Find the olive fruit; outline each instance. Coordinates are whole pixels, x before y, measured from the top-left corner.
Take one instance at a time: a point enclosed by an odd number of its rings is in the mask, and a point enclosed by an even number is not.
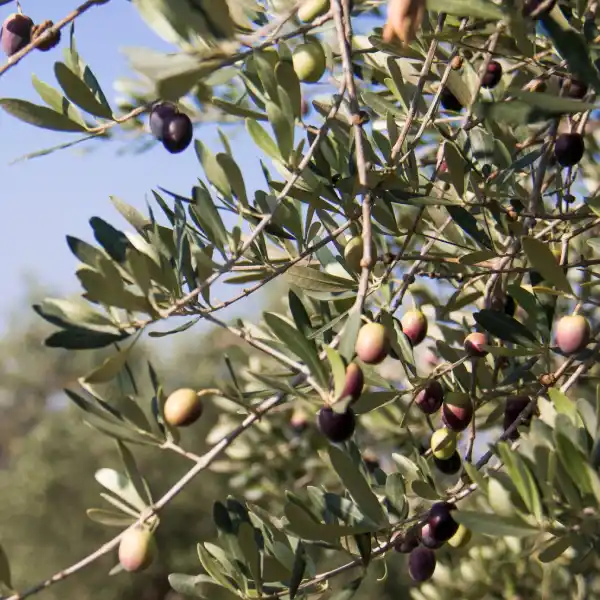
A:
[[[433,576],[436,566],[436,560],[435,553],[430,549],[423,547],[418,547],[411,551],[408,561],[408,569],[411,579],[416,582],[423,582],[429,579]]]
[[[550,13],[555,5],[557,0],[525,0],[523,7],[523,15],[527,17],[531,17],[536,20]]]
[[[467,335],[464,341],[464,348],[469,356],[474,357],[483,357],[487,355],[488,351],[483,347],[489,343],[487,337],[484,333],[478,332],[474,332],[468,335]]]
[[[415,529],[410,529],[405,532],[398,532],[393,538],[393,547],[396,552],[403,553],[409,553],[419,546],[419,540]]]
[[[305,23],[311,22],[318,17],[324,15],[330,8],[330,0],[309,0],[304,2],[300,7],[297,14],[299,20]]]
[[[421,390],[416,394],[414,401],[421,411],[426,414],[432,414],[439,410],[442,405],[444,397],[444,389],[438,380],[432,380]]]
[[[580,315],[563,316],[556,325],[555,336],[556,343],[559,349],[565,354],[574,354],[579,352],[585,348],[590,340],[591,333],[590,326],[586,318]]]
[[[465,430],[469,425],[473,417],[473,407],[471,401],[468,397],[460,396],[450,401],[445,401],[442,406],[442,420],[446,426],[451,430],[457,432]]]
[[[471,531],[464,526],[465,525],[460,524],[456,532],[447,542],[450,546],[457,549],[466,546],[470,541],[472,537]]]
[[[157,140],[162,141],[164,136],[164,130],[166,121],[177,114],[177,109],[173,104],[166,102],[161,102],[156,104],[155,104],[151,110],[149,118],[149,127],[152,134]]]
[[[506,431],[511,426],[521,413],[530,403],[530,398],[527,396],[514,396],[506,399],[505,409],[503,419],[503,429]],[[519,436],[518,430],[514,430],[508,439],[517,439]],[[523,422],[526,426],[531,420],[531,415]]]
[[[325,72],[326,66],[326,57],[322,46],[318,40],[314,39],[300,45],[293,51],[292,58],[294,69],[300,81],[311,83],[315,83],[319,81]]]
[[[451,458],[455,454],[457,446],[457,438],[455,432],[446,428],[440,428],[433,433],[430,444],[433,456],[441,460],[446,460]]]
[[[559,164],[564,167],[570,167],[580,162],[583,156],[585,148],[584,140],[582,135],[578,133],[564,133],[556,138],[554,149],[554,155]]]
[[[458,523],[452,517],[451,512],[457,509],[454,504],[446,502],[436,502],[431,507],[427,519],[426,524],[429,528],[429,532],[434,539],[438,541],[445,542],[449,540],[458,530]]]
[[[460,102],[452,92],[448,88],[444,88],[441,94],[440,98],[441,104],[444,109],[450,111],[459,112],[464,108]]]
[[[156,555],[156,543],[151,531],[142,526],[135,526],[126,531],[121,538],[118,550],[119,561],[123,569],[130,572],[142,571],[148,567],[153,561]]]
[[[386,330],[383,325],[376,323],[369,323],[362,326],[358,334],[355,349],[357,355],[360,360],[367,364],[380,364],[387,356],[390,349],[390,341]]]
[[[575,99],[582,99],[586,94],[588,90],[588,86],[583,82],[579,80],[575,79],[564,79],[561,86],[565,95],[568,97]]]
[[[344,387],[340,397],[341,398],[348,396],[352,397],[353,400],[357,400],[361,395],[364,385],[364,375],[360,366],[357,363],[351,362],[346,369],[345,380]]]
[[[186,388],[182,388],[172,392],[165,402],[164,409],[164,417],[167,424],[176,427],[182,427],[190,425],[196,421],[202,414],[203,410],[203,405],[196,391]]]
[[[356,424],[356,419],[353,411],[350,407],[344,413],[336,413],[331,407],[322,407],[319,412],[317,419],[319,428],[325,437],[331,441],[337,443],[343,442],[349,440],[352,436],[354,432]]]
[[[456,450],[451,457],[447,459],[442,460],[434,456],[434,464],[437,469],[442,473],[446,475],[454,475],[459,472],[462,466],[461,458]]]
[[[349,268],[354,272],[358,272],[362,269],[361,264],[363,253],[363,246],[364,244],[362,236],[358,236],[352,238],[346,245],[344,249],[344,258]],[[373,265],[377,259],[377,251],[376,246],[372,240],[371,243],[371,261]]]
[[[306,416],[303,411],[296,410],[298,411],[294,411],[290,420],[290,426],[292,430],[296,435],[300,435],[306,430],[308,426],[308,422]]]
[[[17,13],[13,13],[7,17],[3,23],[1,37],[2,48],[7,56],[11,56],[27,46],[31,41],[32,32],[34,25],[33,20],[23,14]]]
[[[484,88],[490,89],[496,87],[500,81],[502,76],[503,71],[502,66],[499,62],[493,60],[489,62],[489,63],[485,72],[482,77],[481,84]]]
[[[442,547],[445,542],[436,538],[433,533],[431,526],[426,522],[421,528],[419,535],[420,542],[424,547],[432,549],[438,549]]]
[[[174,154],[184,151],[191,143],[193,136],[193,126],[190,118],[186,115],[182,113],[178,113],[166,119],[163,131],[163,137],[162,144],[169,153]]]
[[[401,323],[403,332],[409,339],[412,345],[415,346],[421,343],[427,334],[428,322],[424,314],[418,310],[410,310],[405,313],[401,319]]]

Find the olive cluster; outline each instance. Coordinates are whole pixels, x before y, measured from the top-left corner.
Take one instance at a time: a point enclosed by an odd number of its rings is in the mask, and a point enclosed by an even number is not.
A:
[[[452,512],[456,510],[456,506],[448,502],[437,502],[430,507],[427,517],[423,523],[404,532],[396,534],[393,540],[395,550],[400,553],[408,553],[408,571],[412,580],[419,583],[428,580],[433,576],[436,566],[435,550],[447,543],[454,548],[459,548],[468,544],[471,538],[471,532],[462,525],[458,524],[452,516]]]

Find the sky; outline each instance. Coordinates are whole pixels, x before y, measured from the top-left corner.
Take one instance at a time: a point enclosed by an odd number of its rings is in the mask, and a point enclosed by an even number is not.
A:
[[[28,278],[60,294],[77,292],[79,288],[74,272],[78,262],[68,249],[64,236],[72,235],[94,243],[89,221],[91,216],[99,216],[117,227],[130,228],[109,201],[109,195],[115,195],[145,212],[145,199],[152,189],[159,186],[188,196],[201,170],[192,146],[179,155],[170,155],[158,144],[144,154],[116,155],[121,143],[113,141],[107,143],[85,142],[94,151],[82,156],[69,149],[13,165],[8,164],[23,155],[67,141],[78,134],[47,131],[24,124],[0,109],[0,180],[2,184],[0,222],[0,268],[3,292],[0,296],[0,328],[4,330],[23,300]],[[132,4],[124,0],[113,0],[107,4],[91,9],[77,19],[75,33],[79,53],[96,75],[111,103],[117,95],[113,88],[114,79],[132,74],[120,49],[137,45],[164,51],[174,50],[146,26]],[[42,104],[31,83],[32,73],[48,84],[58,87],[53,72],[54,61],[62,60],[62,50],[68,43],[68,29],[64,29],[60,46],[49,52],[32,52],[0,78],[0,97],[23,99]],[[23,12],[37,22],[47,19],[57,22],[77,6],[76,0],[54,0],[50,3],[30,0],[22,0]],[[196,129],[196,136],[216,152],[222,149],[214,125],[204,125]],[[246,135],[241,132],[235,136],[235,152],[238,157],[257,156]],[[259,169],[244,169],[244,161],[240,160],[249,189],[259,185]],[[16,9],[14,3],[0,7],[2,21]]]

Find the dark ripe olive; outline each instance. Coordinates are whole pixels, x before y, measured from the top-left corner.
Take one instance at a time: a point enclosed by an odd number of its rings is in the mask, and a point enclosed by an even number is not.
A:
[[[578,133],[565,133],[556,138],[554,150],[554,155],[559,164],[563,167],[569,167],[573,166],[581,161],[585,150],[585,146],[583,136]]]
[[[354,432],[356,424],[355,414],[350,407],[347,411],[342,413],[336,413],[331,407],[322,407],[319,412],[317,419],[319,428],[325,437],[335,443],[340,443],[349,440],[352,436]]]
[[[431,549],[423,547],[417,547],[409,554],[408,566],[409,574],[412,580],[416,582],[423,582],[429,579],[433,576],[436,566],[436,560],[435,553]]]

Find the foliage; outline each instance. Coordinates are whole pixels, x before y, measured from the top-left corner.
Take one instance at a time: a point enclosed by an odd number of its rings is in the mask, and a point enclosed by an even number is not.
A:
[[[48,107],[5,97],[0,106],[27,124],[87,137],[105,137],[118,126],[146,137],[142,117],[158,100],[175,102],[194,121],[225,118],[242,123],[261,156],[264,189],[250,191],[244,180],[245,166],[222,131],[222,149],[208,148],[197,138],[193,144],[203,175],[187,197],[156,189],[145,214],[117,198],[110,199],[128,225],[116,226],[94,216],[90,221],[96,245],[68,237],[83,295],[75,300],[48,298],[33,307],[54,328],[45,345],[63,351],[112,350],[65,391],[91,428],[117,441],[121,466],[95,472],[112,513],[91,513],[125,527],[141,521],[161,534],[171,501],[211,470],[227,474],[226,489],[211,509],[217,537],[197,544],[201,573],[188,574],[175,565],[168,579],[175,592],[202,598],[349,598],[388,576],[395,534],[417,531],[424,545],[434,505],[443,500],[458,505],[453,518],[476,534],[464,554],[436,547],[438,566],[432,580],[410,591],[414,598],[528,597],[541,587],[558,597],[590,597],[597,589],[600,388],[596,388],[597,366],[596,234],[599,221],[595,96],[598,91],[596,4],[476,0],[390,2],[385,33],[379,18],[381,3],[333,0],[311,23],[300,23],[292,2],[222,1],[134,1],[146,23],[179,51],[163,55],[139,49],[128,52],[132,68],[145,79],[142,89],[121,85],[132,98],[116,113],[75,46],[74,28],[55,73],[60,91],[34,77],[32,84]],[[181,432],[165,422],[164,406],[172,389],[154,363],[132,362],[141,339],[180,334],[202,321],[221,327],[253,351],[214,356],[214,374],[200,395],[219,414],[202,451],[191,450]],[[282,304],[254,319],[222,320],[217,312],[283,280],[288,290]],[[353,412],[360,422],[352,440],[331,444],[312,422],[322,405],[331,405],[334,419]],[[443,422],[460,433],[458,469],[451,473],[428,449],[430,432]],[[307,118],[307,100],[323,65],[299,65],[295,47],[307,40],[323,47],[327,69],[326,97],[313,98],[314,119]],[[568,356],[553,335],[558,317],[574,312],[592,322],[591,339],[577,340]],[[156,486],[141,456],[173,452],[191,460],[190,470],[178,480],[167,472]],[[418,307],[427,315],[429,358],[404,334],[398,315]],[[367,321],[385,327],[384,352],[354,352],[359,329]],[[363,394],[347,393],[346,367],[354,359],[366,376]],[[435,381],[445,397],[440,413],[414,398]],[[362,241],[362,260],[344,251],[358,236]],[[226,301],[213,298],[217,281],[233,291]],[[91,561],[118,546],[118,536],[90,555]],[[509,402],[525,398],[525,407],[511,417]],[[493,57],[499,85],[486,78]]]

